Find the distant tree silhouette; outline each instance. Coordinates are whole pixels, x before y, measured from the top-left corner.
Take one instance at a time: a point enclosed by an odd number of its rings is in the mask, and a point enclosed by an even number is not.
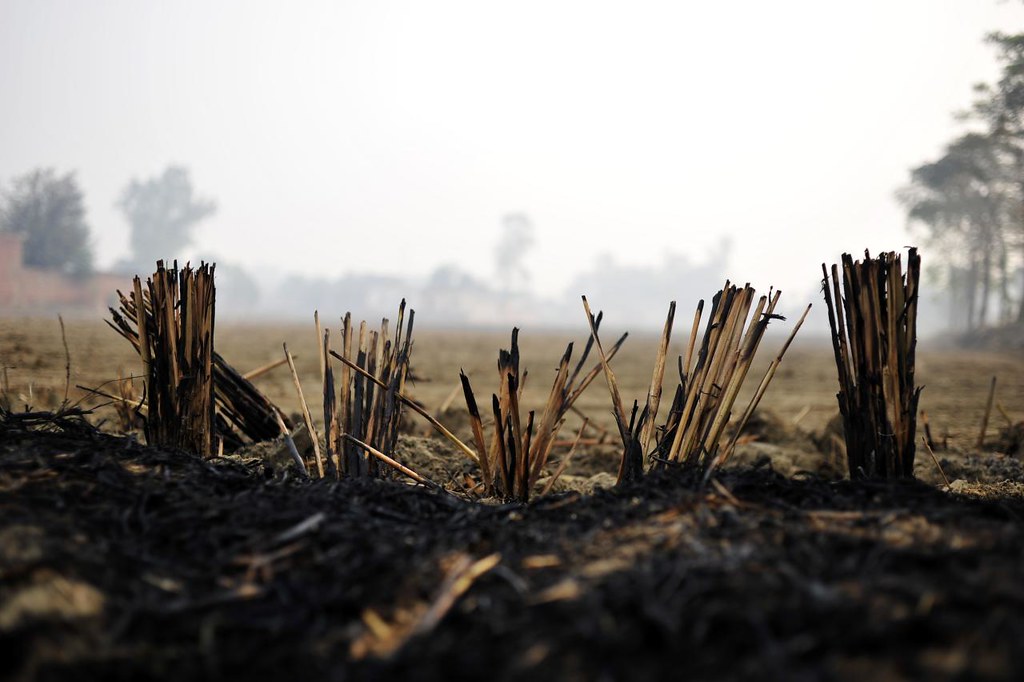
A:
[[[965,304],[963,309],[967,329],[983,326],[989,322],[989,306],[994,288],[999,292],[1001,322],[1010,315],[1009,262],[1013,229],[1018,225],[1021,206],[1013,152],[996,137],[970,132],[950,144],[942,158],[911,170],[911,184],[898,195],[907,210],[910,221],[925,226],[929,242],[941,248],[938,252],[949,266],[948,285],[959,286]]]
[[[10,190],[3,193],[3,202],[0,206],[0,231],[24,235],[24,263],[35,267],[56,269],[75,274],[89,273],[92,266],[92,253],[89,241],[89,228],[85,221],[84,198],[72,171],[59,177],[53,169],[37,169],[14,179]]]
[[[1016,213],[1008,217],[1004,229],[1007,248],[1015,253],[1017,260],[1017,270],[1020,274],[1018,304],[1016,315],[1017,322],[1024,323],[1024,207],[1024,119],[1024,34],[993,33],[987,37],[987,41],[996,47],[998,60],[1004,68],[1000,78],[994,86],[980,84],[975,88],[980,98],[974,103],[974,117],[987,123],[991,135],[1007,153],[1007,166],[1010,170],[1010,182],[1015,184],[1018,202]],[[1005,309],[1010,302],[1005,294],[1008,276],[1001,279],[1001,298]]]
[[[935,258],[947,265],[945,279],[968,330],[990,324],[990,308],[996,307],[995,322],[1002,324],[1012,321],[1024,322],[1024,149],[1024,34],[994,34],[986,39],[995,46],[1003,71],[997,83],[976,85],[974,106],[962,116],[984,125],[984,132],[972,131],[961,136],[948,145],[942,158],[911,169],[911,182],[897,194],[907,209],[909,221],[924,227],[927,240],[936,247]]]
[[[195,225],[216,211],[215,201],[195,196],[188,169],[180,166],[168,166],[161,175],[141,181],[133,179],[123,191],[116,205],[124,214],[130,226],[130,241],[131,253],[128,264],[132,267],[146,269],[159,259],[170,260],[176,257],[191,243]]]
[[[526,256],[534,246],[533,225],[525,213],[508,213],[502,219],[501,235],[496,250],[496,259],[497,275],[503,289],[507,292],[529,283],[529,271],[526,265]]]

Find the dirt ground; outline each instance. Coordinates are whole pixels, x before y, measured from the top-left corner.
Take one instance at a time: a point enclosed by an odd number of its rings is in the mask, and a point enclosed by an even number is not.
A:
[[[591,446],[576,456],[556,492],[523,506],[473,502],[452,493],[391,481],[306,481],[256,448],[209,461],[144,447],[136,436],[118,436],[116,413],[107,405],[85,419],[12,418],[0,424],[0,679],[158,679],[304,677],[319,679],[663,679],[1020,679],[1024,672],[1024,467],[999,437],[1010,421],[1024,420],[1024,359],[1017,354],[920,349],[918,378],[945,480],[929,456],[918,453],[917,482],[886,484],[843,481],[828,423],[835,414],[835,374],[829,347],[805,342],[791,349],[735,462],[703,488],[684,470],[657,471],[631,487],[611,488],[617,455],[613,446]],[[110,402],[75,386],[113,393],[111,380],[139,371],[128,345],[100,323],[68,322],[69,369],[56,320],[0,321],[2,385],[19,409],[55,410],[65,397],[87,409]],[[508,334],[418,331],[414,351],[415,397],[457,430],[465,428],[460,395],[442,412],[463,367],[483,394],[497,382],[494,361]],[[320,388],[314,331],[308,327],[221,327],[217,349],[240,371],[281,358],[281,341],[296,355],[307,396]],[[413,419],[399,449],[404,461],[454,491],[471,466]],[[523,332],[520,336],[529,405],[540,405],[568,335]],[[645,396],[656,339],[631,338],[614,364],[626,400]],[[261,390],[291,413],[299,409],[289,376],[281,367],[256,380]],[[577,405],[589,418],[610,427],[609,394],[599,378]],[[976,445],[992,376],[998,389],[983,448]],[[752,376],[758,376],[781,340],[768,339]],[[571,419],[564,428],[568,438],[580,423]]]

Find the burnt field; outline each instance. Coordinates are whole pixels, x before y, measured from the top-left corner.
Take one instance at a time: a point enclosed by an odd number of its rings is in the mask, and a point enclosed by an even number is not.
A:
[[[0,361],[15,414],[0,424],[0,673],[18,679],[313,677],[319,679],[526,679],[1020,679],[1024,665],[1024,476],[1010,425],[1024,418],[1024,361],[1019,355],[919,349],[917,378],[943,475],[924,452],[917,454],[917,482],[847,482],[828,423],[837,413],[835,368],[828,345],[798,344],[790,350],[729,466],[704,485],[683,467],[669,467],[628,485],[613,487],[618,454],[612,442],[583,445],[552,492],[525,505],[466,498],[473,464],[409,412],[397,453],[442,488],[409,485],[399,480],[304,480],[272,444],[210,459],[146,447],[106,399],[76,386],[117,394],[108,381],[139,372],[138,358],[126,343],[100,322],[67,324],[67,356],[56,320],[0,321]],[[416,332],[411,395],[466,439],[469,427],[461,394],[448,404],[462,367],[484,394],[496,384],[494,361],[507,333]],[[287,341],[308,398],[320,389],[316,333],[308,327],[223,326],[217,330],[217,349],[241,372],[278,360]],[[541,405],[565,342],[585,340],[585,331],[562,335],[522,330],[522,363],[530,372],[523,403]],[[657,338],[629,338],[614,365],[624,399],[644,398]],[[253,382],[289,414],[300,410],[288,369],[278,367]],[[613,426],[608,393],[600,377],[575,404],[582,414],[605,429]],[[69,401],[95,411],[83,417],[16,416],[24,407],[53,412],[68,391]],[[982,447],[977,443],[992,377],[997,378],[994,406]],[[572,414],[563,433],[576,433],[580,417]],[[768,338],[764,355],[771,357],[780,340]]]

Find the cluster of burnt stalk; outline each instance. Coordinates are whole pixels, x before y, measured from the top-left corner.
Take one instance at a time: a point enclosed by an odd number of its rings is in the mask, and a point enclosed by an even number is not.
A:
[[[677,358],[676,387],[666,410],[661,397],[677,305],[670,303],[646,397],[626,408],[611,364],[627,335],[606,348],[599,335],[602,313],[593,314],[585,296],[581,301],[590,334],[577,361],[572,342],[565,348],[543,410],[523,412],[521,405],[527,372],[521,368],[517,329],[513,329],[510,347],[499,351],[497,385],[489,400],[480,400],[466,373],[460,375],[473,438],[466,444],[407,394],[414,315],[402,301],[393,329],[386,318],[376,329],[345,316],[335,345],[316,317],[322,385],[323,433],[317,431],[286,345],[282,362],[289,364],[313,446],[312,458],[307,462],[290,441],[293,423],[214,351],[214,266],[166,268],[161,261],[144,287],[139,277],[112,316],[111,326],[132,343],[143,361],[146,386],[143,407],[147,442],[211,456],[224,448],[284,436],[297,466],[306,474],[323,477],[402,475],[429,486],[428,480],[397,460],[395,453],[405,407],[426,420],[477,467],[470,487],[473,494],[523,501],[549,491],[570,462],[589,424],[586,419],[555,467],[549,460],[569,412],[585,389],[602,373],[607,384],[621,448],[617,482],[637,480],[652,468],[674,464],[696,468],[706,478],[731,457],[744,426],[759,403],[810,308],[805,309],[742,409],[736,403],[770,321],[785,319],[775,313],[781,291],[758,296],[752,287],[727,283],[713,296],[707,317],[703,299],[696,306],[683,354]],[[887,253],[857,261],[844,254],[841,264],[823,268],[823,284],[840,387],[838,399],[845,430],[850,477],[892,478],[913,476],[917,402],[921,391],[914,386],[917,305],[920,262],[916,249],[909,249],[905,273],[899,254]]]

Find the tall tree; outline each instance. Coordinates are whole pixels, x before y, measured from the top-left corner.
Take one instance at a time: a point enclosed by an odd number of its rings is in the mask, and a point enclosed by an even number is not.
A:
[[[989,321],[989,309],[994,287],[999,294],[1001,314],[1005,317],[1009,309],[1007,224],[1020,210],[1019,187],[1014,176],[1015,162],[1013,152],[992,135],[969,133],[952,143],[939,160],[919,166],[911,171],[911,184],[898,194],[907,209],[909,220],[926,226],[928,239],[943,254],[950,267],[950,284],[959,279],[963,287],[965,321],[968,328],[983,326]]]
[[[116,205],[122,210],[130,226],[130,265],[137,268],[151,267],[157,259],[170,260],[178,256],[192,241],[195,226],[216,211],[216,204],[212,200],[197,196],[193,188],[188,169],[180,166],[168,166],[161,175],[141,181],[133,179],[123,191]]]
[[[995,85],[980,84],[974,88],[978,97],[969,116],[987,123],[991,136],[1008,152],[1011,163],[1012,182],[1016,185],[1016,193],[1024,198],[1024,34],[991,33],[986,40],[997,47],[997,58],[1003,68],[1001,76]],[[1016,256],[1022,277],[1024,274],[1024,202],[1012,214],[1006,217],[1005,234],[1008,253]],[[1017,322],[1024,323],[1024,279],[1021,279],[1017,315]],[[1003,279],[1003,288],[1007,289],[1009,277]]]
[[[83,196],[72,171],[59,177],[53,169],[37,169],[14,179],[10,190],[3,193],[3,201],[0,207],[0,230],[24,235],[24,263],[35,267],[57,269],[74,274],[88,273],[92,266],[92,253],[89,241],[89,228],[85,220]]]
[[[989,310],[995,305],[999,324],[1015,319],[1024,323],[1024,279],[1013,282],[1015,269],[1024,275],[1024,35],[995,33],[988,36],[987,41],[996,46],[1002,73],[996,84],[975,85],[976,98],[971,109],[961,117],[983,125],[984,130],[963,135],[948,146],[942,158],[911,170],[911,184],[899,192],[899,197],[907,207],[909,220],[926,226],[930,243],[943,247],[935,251],[948,267],[947,283],[955,297],[961,298],[968,328],[986,325],[990,320]]]

